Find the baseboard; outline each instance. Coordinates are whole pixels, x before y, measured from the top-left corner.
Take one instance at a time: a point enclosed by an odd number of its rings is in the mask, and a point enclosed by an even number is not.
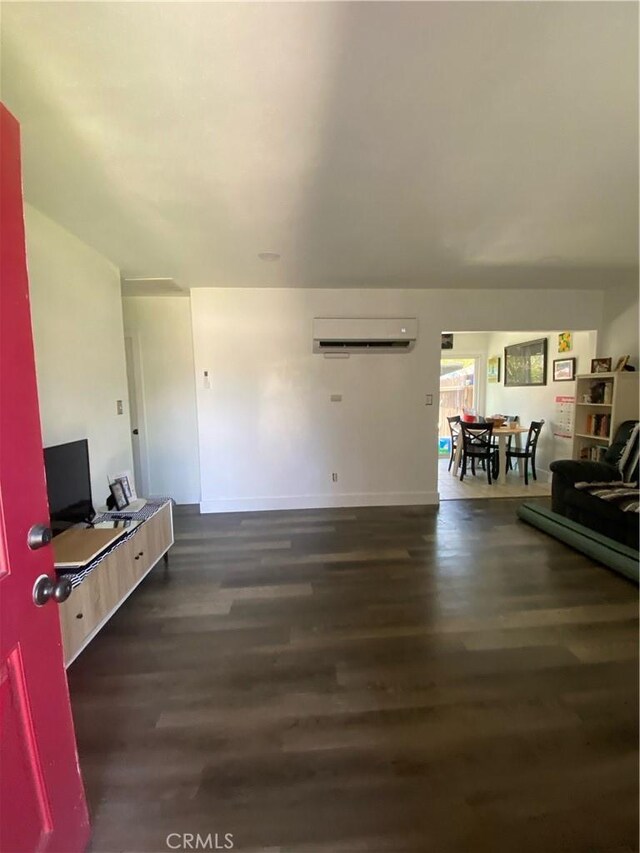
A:
[[[351,494],[267,497],[204,500],[200,502],[200,512],[204,514],[209,513],[245,512],[257,511],[315,509],[353,507],[390,506],[438,505],[440,496],[435,492],[381,493],[355,493]]]

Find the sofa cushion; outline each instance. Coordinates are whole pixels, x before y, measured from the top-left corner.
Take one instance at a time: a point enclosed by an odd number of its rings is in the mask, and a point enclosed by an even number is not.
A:
[[[619,481],[611,481],[607,482],[579,482],[574,485],[576,489],[592,495],[612,505],[617,507],[624,512],[631,512],[640,513],[640,490],[636,488],[636,484]]]
[[[622,455],[629,441],[634,430],[638,424],[638,420],[628,420],[621,423],[617,429],[613,441],[603,457],[603,461],[609,465],[618,468]],[[628,480],[634,480],[634,477],[624,477]],[[587,477],[582,479],[589,479]]]
[[[559,460],[551,463],[550,468],[553,473],[552,484],[552,507],[555,512],[565,515],[565,496],[574,490],[575,483],[581,481],[613,481],[619,479],[619,474],[616,468],[608,464],[581,460]]]
[[[578,490],[574,488],[565,490],[563,497],[563,515],[593,530],[616,539],[631,547],[638,549],[639,545],[639,536],[638,517],[636,513],[626,513],[595,496]]]
[[[618,462],[618,468],[623,479],[627,482],[638,482],[638,462],[640,455],[640,425],[636,424],[630,436],[623,449]]]

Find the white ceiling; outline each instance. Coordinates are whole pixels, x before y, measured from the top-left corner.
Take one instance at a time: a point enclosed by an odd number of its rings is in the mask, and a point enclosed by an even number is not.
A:
[[[2,3],[2,98],[23,124],[26,199],[108,256],[127,277],[173,278],[182,286],[431,287],[605,287],[637,276],[638,228],[638,6],[634,3],[589,2],[261,3]],[[263,251],[280,252],[279,263],[262,263],[256,256]]]

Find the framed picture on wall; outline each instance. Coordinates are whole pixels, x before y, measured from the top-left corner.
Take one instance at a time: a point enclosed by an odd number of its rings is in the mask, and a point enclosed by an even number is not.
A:
[[[572,350],[572,332],[565,331],[558,334],[558,353],[568,352]]]
[[[488,358],[487,367],[487,383],[499,383],[501,378],[500,372],[501,364],[501,358],[498,356],[493,356]]]
[[[504,352],[504,386],[541,386],[546,385],[547,363],[547,337],[505,347]]]
[[[573,358],[555,359],[553,362],[553,381],[571,381],[575,379],[575,371],[576,359],[572,357]]]

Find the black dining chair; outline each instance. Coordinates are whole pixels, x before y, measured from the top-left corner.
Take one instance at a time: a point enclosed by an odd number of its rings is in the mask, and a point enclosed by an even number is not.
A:
[[[451,417],[446,417],[449,425],[451,444],[451,451],[448,469],[450,472],[458,445],[457,443],[459,439],[460,433],[459,425],[461,421],[461,417],[459,415]]]
[[[470,461],[472,472],[475,476],[475,465],[476,461],[484,463],[489,485],[492,483],[492,471],[497,472],[498,452],[492,441],[493,433],[493,423],[484,424],[476,423],[468,423],[461,421],[460,425],[462,442],[462,462],[460,480],[463,480],[467,470],[467,466]]]
[[[540,421],[531,421],[524,450],[507,448],[507,458],[508,466],[510,469],[512,460],[520,459],[524,459],[524,479],[525,485],[528,485],[528,469],[529,461],[531,461],[531,469],[534,480],[537,480],[536,469],[535,465],[538,440],[543,426],[545,422],[544,419]]]

